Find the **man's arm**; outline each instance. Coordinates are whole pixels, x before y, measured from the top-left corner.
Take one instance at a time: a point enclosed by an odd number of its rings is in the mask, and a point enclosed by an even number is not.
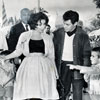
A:
[[[85,34],[84,37],[84,41],[83,54],[83,65],[86,66],[90,66],[91,64],[90,58],[91,54],[91,48],[89,38],[87,34]]]

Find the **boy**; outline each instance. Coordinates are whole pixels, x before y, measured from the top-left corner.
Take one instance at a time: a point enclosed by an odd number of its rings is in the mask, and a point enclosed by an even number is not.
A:
[[[1,91],[0,94],[1,92],[0,96],[0,100],[12,100],[13,94],[13,87],[15,74],[16,70],[14,62],[14,59],[10,59],[12,60],[6,60],[5,62],[1,63],[0,64],[0,88],[1,86],[0,91]],[[10,52],[6,50],[6,51],[1,52],[0,54],[0,58],[1,58],[9,54],[10,54]]]
[[[97,48],[93,48],[91,54],[91,60],[92,66],[90,67],[75,65],[77,66],[73,65],[70,65],[70,69],[73,69],[71,70],[75,69],[79,70],[81,71],[79,72],[84,74],[84,78],[86,82],[88,82],[89,91],[88,91],[90,95],[91,100],[100,100],[100,47],[95,47]]]

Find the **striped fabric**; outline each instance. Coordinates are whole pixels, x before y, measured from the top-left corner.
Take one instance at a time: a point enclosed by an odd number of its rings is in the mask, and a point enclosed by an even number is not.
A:
[[[2,0],[2,27],[6,26],[8,22],[7,19],[6,11],[5,8],[4,1]]]

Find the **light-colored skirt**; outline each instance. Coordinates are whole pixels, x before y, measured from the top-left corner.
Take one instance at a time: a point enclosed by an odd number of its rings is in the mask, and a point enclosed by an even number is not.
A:
[[[49,99],[58,99],[59,97],[56,87],[56,77],[54,67],[54,65],[50,59],[44,56],[42,55],[44,54],[39,53],[35,53],[25,58],[24,59],[19,68],[17,72],[16,79],[14,85],[14,91],[13,100],[21,100],[31,98]]]

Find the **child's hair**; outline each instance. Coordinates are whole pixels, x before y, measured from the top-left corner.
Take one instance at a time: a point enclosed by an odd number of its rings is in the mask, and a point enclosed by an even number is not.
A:
[[[5,55],[5,56],[11,53],[9,50],[4,50],[6,51],[2,51],[0,54],[1,55]]]
[[[100,47],[96,47],[92,49],[92,51],[97,52],[98,52],[98,58],[100,58]]]
[[[9,50],[4,50],[6,51],[2,51],[0,54],[0,55],[4,55],[5,56],[11,53]],[[14,58],[9,60],[11,62],[9,63],[14,63]]]

